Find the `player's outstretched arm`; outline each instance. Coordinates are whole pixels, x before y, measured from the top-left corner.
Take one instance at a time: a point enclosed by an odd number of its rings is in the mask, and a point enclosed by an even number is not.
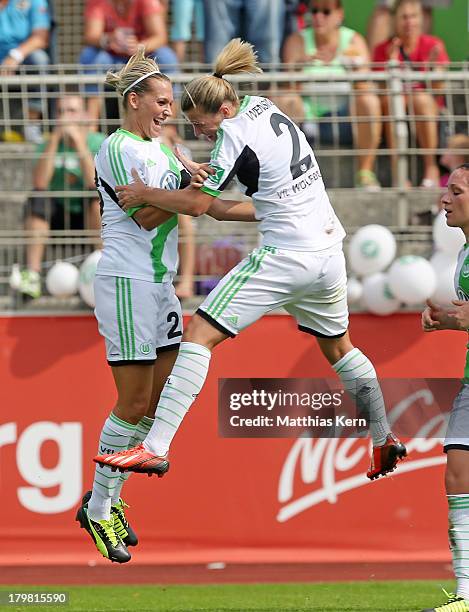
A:
[[[212,197],[212,203],[206,214],[218,220],[252,222],[256,221],[255,214],[255,208],[251,202],[243,201],[222,200],[216,197]],[[191,175],[191,186],[195,189],[201,189],[209,175],[213,175],[216,171],[208,164],[200,164],[198,170]]]
[[[148,187],[141,180],[136,170],[132,168],[133,183],[126,185],[117,186],[115,190],[118,194],[120,204],[125,211],[140,205],[144,205],[156,207],[170,212],[185,214],[196,217],[207,212],[211,204],[212,196],[190,186],[185,189],[179,190],[170,190]]]
[[[256,221],[255,214],[255,208],[251,202],[245,202],[228,200],[224,200],[217,198],[213,198],[212,203],[207,212],[208,215],[220,221],[235,221],[252,222]]]

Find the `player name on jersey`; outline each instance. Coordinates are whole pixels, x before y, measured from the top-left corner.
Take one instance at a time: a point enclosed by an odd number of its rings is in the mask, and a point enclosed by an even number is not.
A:
[[[274,105],[272,101],[268,99],[262,99],[259,103],[246,112],[247,117],[252,120],[256,119],[266,110],[267,110]]]

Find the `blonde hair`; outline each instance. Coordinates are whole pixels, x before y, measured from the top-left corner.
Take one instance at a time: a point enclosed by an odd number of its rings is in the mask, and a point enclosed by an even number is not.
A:
[[[224,101],[238,103],[239,99],[234,87],[226,80],[221,77],[225,75],[244,73],[262,73],[257,61],[257,55],[252,45],[237,38],[231,40],[222,50],[215,60],[213,74],[199,77],[191,81],[185,88],[181,97],[181,109],[183,113],[196,107],[207,113],[217,113]]]
[[[105,83],[115,89],[120,95],[124,95],[124,104],[128,93],[133,92],[140,94],[145,93],[149,87],[148,83],[150,78],[155,78],[170,82],[170,79],[164,74],[159,71],[158,64],[152,59],[145,56],[145,46],[139,46],[135,54],[131,56],[126,65],[117,74],[109,70],[106,75]],[[144,77],[148,75],[148,79]],[[137,83],[138,79],[142,79]]]

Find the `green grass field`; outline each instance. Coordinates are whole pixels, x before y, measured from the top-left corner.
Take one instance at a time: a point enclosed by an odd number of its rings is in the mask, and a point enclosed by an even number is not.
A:
[[[363,611],[378,612],[419,612],[424,608],[442,603],[444,599],[440,583],[435,581],[393,582],[318,583],[310,584],[259,584],[194,586],[182,585],[154,586],[150,585],[108,586],[11,587],[1,586],[0,591],[68,591],[70,599],[69,604],[56,606],[0,606],[5,610],[51,610],[78,611],[193,612],[222,612],[226,611],[247,612],[261,611],[266,612],[286,611],[347,612]],[[155,583],[159,579],[155,570]]]

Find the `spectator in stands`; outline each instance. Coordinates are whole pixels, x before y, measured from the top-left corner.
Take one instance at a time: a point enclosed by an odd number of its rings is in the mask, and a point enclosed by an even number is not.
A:
[[[46,143],[39,146],[38,151],[39,157],[34,169],[33,178],[34,189],[38,191],[83,191],[94,190],[94,156],[105,138],[103,134],[89,131],[88,121],[83,100],[79,95],[65,95],[57,101],[57,124]],[[80,197],[62,197],[46,198],[38,195],[27,202],[25,210],[25,229],[34,232],[35,241],[27,246],[26,255],[27,267],[21,273],[20,292],[35,299],[41,295],[41,283],[40,274],[46,239],[50,229],[88,229],[99,230],[101,226],[99,203],[97,199],[88,200]]]
[[[130,57],[136,52],[138,45],[144,45],[147,55],[156,61],[164,72],[170,74],[176,70],[178,63],[176,53],[167,45],[168,41],[166,22],[166,5],[160,0],[87,0],[85,11],[84,40],[86,45],[81,53],[79,61],[82,65],[101,64],[107,67],[126,63]],[[92,122],[97,125],[100,113],[102,98],[93,95],[88,102],[88,113]],[[88,88],[89,92],[97,92],[96,88]]]
[[[280,63],[280,52],[284,28],[285,0],[204,0],[205,18],[205,61],[212,64],[221,50],[232,38],[240,37],[250,43],[255,47],[260,63]]]
[[[447,169],[449,171],[440,177],[440,187],[446,187],[448,183],[449,175],[457,168],[465,164],[469,164],[469,135],[460,133],[452,135],[448,140],[445,151],[440,159],[440,165]]]
[[[49,65],[49,57],[46,51],[49,41],[50,21],[47,0],[30,0],[26,2],[18,0],[0,0],[0,75],[12,74],[16,72],[19,66],[24,65],[42,67]],[[30,123],[25,125],[25,136],[28,140],[41,141],[40,127],[35,123]],[[29,102],[28,117],[32,122],[37,121],[41,115],[41,101],[33,99]]]
[[[367,40],[371,53],[373,54],[375,47],[389,39],[392,35],[393,22],[392,15],[392,11],[395,0],[376,0],[376,5],[368,24]],[[437,7],[442,8],[448,8],[453,4],[453,0],[422,0],[422,3],[424,15],[423,30],[426,34],[430,34],[432,30],[432,9]]]
[[[186,43],[192,39],[192,28],[193,20],[195,23],[195,40],[199,49],[199,61],[203,61],[202,44],[204,37],[204,7],[203,0],[171,0],[172,24],[170,35],[171,44],[180,62],[186,61]]]
[[[276,102],[287,114],[302,122],[302,126],[310,141],[317,141],[321,144],[335,144],[351,146],[355,143],[357,149],[367,150],[367,153],[359,154],[356,186],[372,190],[379,189],[379,183],[374,172],[375,159],[381,136],[380,105],[378,96],[371,91],[368,82],[355,82],[352,96],[352,86],[346,83],[333,83],[346,94],[331,95],[332,85],[328,82],[316,82],[309,90],[307,95],[304,86],[302,95],[296,94],[281,96]],[[312,27],[307,27],[300,32],[291,34],[286,40],[283,51],[283,61],[288,64],[304,63],[304,72],[313,75],[345,75],[350,69],[363,70],[370,59],[365,39],[358,33],[342,25],[344,14],[341,0],[312,0],[310,5]],[[350,122],[317,122],[317,118],[350,117],[370,117],[369,121],[357,122],[354,133]]]
[[[443,40],[423,33],[423,9],[420,0],[397,0],[394,9],[394,22],[395,36],[376,47],[373,57],[373,62],[399,62],[415,71],[438,70],[450,61]],[[440,96],[435,96],[433,91],[443,88],[443,82],[432,82],[432,91],[426,91],[424,82],[411,83],[405,98],[408,114],[426,118],[426,121],[415,121],[415,127],[417,142],[422,149],[435,150],[438,145],[438,131],[436,118],[443,101]],[[439,172],[435,153],[425,153],[422,157],[424,166],[421,186],[431,188],[439,187]],[[386,139],[390,147],[394,148],[393,122],[385,122]],[[391,115],[390,98],[384,94],[381,98],[383,114],[387,116]],[[380,69],[385,70],[383,65]]]

